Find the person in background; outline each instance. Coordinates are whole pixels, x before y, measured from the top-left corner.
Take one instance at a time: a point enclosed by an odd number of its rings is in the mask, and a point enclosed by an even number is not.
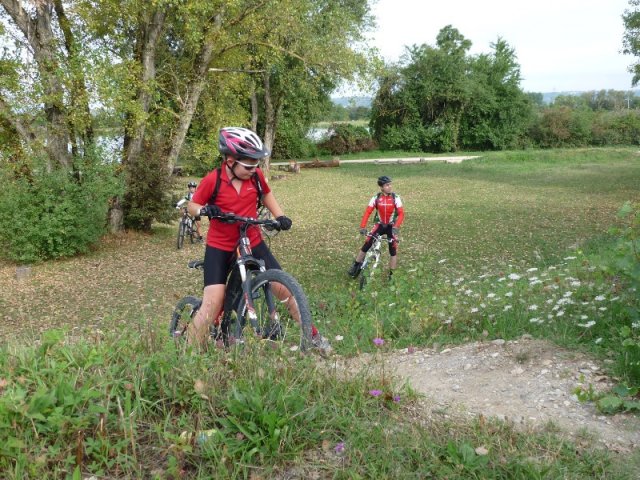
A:
[[[347,272],[352,278],[356,278],[359,274],[367,251],[371,248],[373,241],[372,234],[386,235],[389,240],[389,251],[390,255],[389,266],[389,278],[397,267],[397,251],[399,230],[404,220],[404,208],[400,196],[393,192],[392,181],[390,177],[383,175],[378,178],[377,183],[380,188],[380,192],[373,196],[367,205],[360,224],[360,234],[367,235],[367,223],[371,214],[376,210],[376,216],[374,220],[374,225],[367,239],[357,255],[355,260]]]

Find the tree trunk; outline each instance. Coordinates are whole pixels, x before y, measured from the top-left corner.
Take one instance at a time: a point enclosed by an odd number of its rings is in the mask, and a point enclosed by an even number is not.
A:
[[[69,169],[71,162],[71,156],[68,149],[70,136],[64,104],[64,91],[61,79],[57,75],[60,70],[56,57],[56,44],[51,23],[52,19],[53,5],[50,0],[41,0],[35,3],[35,18],[31,18],[24,9],[20,0],[0,0],[1,4],[28,41],[34,55],[44,92],[43,102],[46,121],[46,140],[42,143],[46,145],[46,151],[51,160],[49,170],[53,167],[52,163]]]
[[[78,116],[82,111],[82,123],[80,123],[81,131],[77,132],[84,143],[93,143],[94,134],[92,117],[89,106],[89,97],[86,86],[86,82],[84,72],[81,68],[74,67],[74,65],[79,65],[78,56],[79,48],[67,17],[61,0],[54,0],[54,5],[59,24],[64,37],[67,55],[70,60],[69,64],[72,76],[72,91],[70,96],[71,108]],[[70,124],[70,132],[72,135],[76,132],[78,125]]]
[[[143,118],[137,121],[133,127],[125,131],[124,148],[124,163],[132,163],[136,162],[140,155],[144,138],[152,94],[149,88],[150,83],[154,79],[156,74],[155,63],[157,46],[161,33],[163,29],[166,16],[166,12],[158,9],[154,11],[151,19],[143,28],[142,38],[137,49],[140,63],[142,68],[142,75],[140,88],[138,89],[136,102],[140,107],[141,114]]]
[[[264,103],[265,125],[263,139],[266,148],[272,151],[275,140],[277,124],[282,111],[282,93],[275,94],[275,102],[272,96],[269,73],[265,72],[263,76],[264,98]],[[262,168],[268,179],[270,168],[270,156],[265,158],[262,167]]]
[[[196,64],[193,78],[187,90],[189,93],[184,106],[180,112],[178,126],[171,140],[171,149],[167,159],[167,164],[168,174],[171,175],[183,146],[189,127],[190,126],[198,104],[200,96],[207,82],[207,75],[210,63],[213,56],[213,48],[222,24],[221,14],[214,17],[213,27],[210,32],[206,35],[199,54],[196,59]]]
[[[255,132],[257,132],[257,127],[259,115],[257,94],[255,85],[255,81],[252,79],[251,85],[252,87],[250,100],[251,108],[251,129]]]

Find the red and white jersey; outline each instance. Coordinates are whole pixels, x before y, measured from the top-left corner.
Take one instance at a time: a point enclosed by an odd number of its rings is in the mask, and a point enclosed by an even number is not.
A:
[[[377,194],[372,197],[363,215],[360,228],[365,228],[372,212],[376,210],[379,218],[379,222],[387,224],[393,223],[395,227],[399,227],[402,225],[404,218],[404,210],[402,201],[399,195],[391,193],[387,195],[383,194]]]

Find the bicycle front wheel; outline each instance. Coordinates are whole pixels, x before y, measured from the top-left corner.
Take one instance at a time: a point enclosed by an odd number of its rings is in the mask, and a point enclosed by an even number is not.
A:
[[[180,221],[178,230],[177,243],[177,249],[181,249],[183,245],[186,232],[186,225],[184,221]]]
[[[359,288],[362,290],[372,278],[374,273],[375,268],[378,262],[375,253],[368,253],[364,260],[359,279]]]
[[[254,307],[253,312],[244,299],[241,301],[237,311],[237,317],[240,325],[248,325],[252,327],[258,337],[271,341],[291,351],[305,351],[311,347],[312,325],[309,304],[302,288],[295,278],[281,270],[274,269],[262,272],[255,277],[252,282],[251,295]]]
[[[170,323],[169,330],[170,336],[177,341],[186,341],[187,330],[200,307],[202,302],[199,298],[191,296],[187,296],[178,301],[174,309]]]

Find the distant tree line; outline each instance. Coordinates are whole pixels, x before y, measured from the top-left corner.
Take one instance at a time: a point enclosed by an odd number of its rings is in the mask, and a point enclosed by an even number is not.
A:
[[[434,152],[450,152],[460,150],[489,150],[618,145],[636,145],[640,143],[640,99],[629,91],[606,90],[586,92],[579,95],[560,95],[549,105],[544,104],[542,93],[525,93],[521,88],[520,68],[514,51],[503,39],[498,39],[487,54],[469,55],[471,44],[455,27],[447,26],[438,33],[435,46],[423,45],[408,48],[402,62],[387,67],[378,80],[379,86],[372,103],[370,122],[371,142],[332,138],[320,145],[335,154],[348,152],[339,146],[370,144],[383,150],[400,150]],[[347,134],[350,139],[365,132],[352,130]],[[333,129],[332,137],[346,133],[343,129]]]

